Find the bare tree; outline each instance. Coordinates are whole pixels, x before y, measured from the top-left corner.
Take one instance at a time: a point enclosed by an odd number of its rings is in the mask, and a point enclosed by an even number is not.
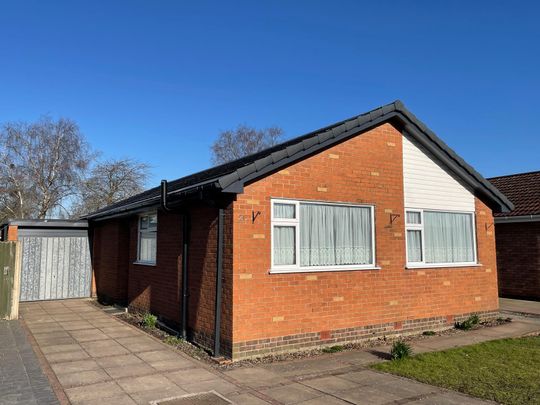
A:
[[[5,219],[9,217],[26,218],[30,217],[45,218],[54,209],[63,208],[63,203],[76,192],[78,184],[93,157],[88,146],[76,123],[68,119],[61,118],[56,121],[46,117],[34,123],[9,123],[4,125],[0,132],[0,218]]]
[[[79,195],[73,211],[72,216],[78,216],[96,211],[104,207],[134,195],[143,191],[146,182],[149,176],[149,166],[145,164],[132,159],[121,159],[119,160],[109,160],[95,166],[91,171],[90,175],[81,183]]]
[[[280,140],[283,134],[283,130],[278,127],[271,127],[259,130],[249,126],[240,125],[234,130],[228,130],[221,132],[216,140],[211,146],[212,156],[212,162],[216,165],[232,161],[257,152],[277,144]]]

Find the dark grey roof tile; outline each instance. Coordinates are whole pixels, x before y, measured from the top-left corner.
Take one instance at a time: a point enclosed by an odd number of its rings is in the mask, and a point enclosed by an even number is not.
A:
[[[459,176],[466,176],[468,182],[474,182],[476,186],[494,206],[502,210],[507,210],[513,207],[506,197],[501,193],[458,156],[419,120],[398,100],[392,103],[360,115],[334,124],[256,153],[231,162],[214,167],[170,182],[169,189],[171,193],[180,190],[187,193],[191,189],[216,184],[224,190],[230,186],[233,193],[242,190],[243,182],[256,179],[257,174],[264,175],[271,170],[276,170],[285,165],[291,164],[309,153],[316,153],[320,148],[332,146],[333,141],[339,142],[344,136],[348,136],[357,128],[367,131],[372,126],[381,124],[386,118],[391,119],[395,116],[400,117],[399,125],[401,130],[410,128],[411,132],[430,140],[438,152],[444,152],[448,158],[450,166],[462,167]],[[141,204],[154,204],[159,201],[160,191],[158,186],[137,195],[102,209],[86,217],[92,219],[110,215],[116,212],[134,209]]]

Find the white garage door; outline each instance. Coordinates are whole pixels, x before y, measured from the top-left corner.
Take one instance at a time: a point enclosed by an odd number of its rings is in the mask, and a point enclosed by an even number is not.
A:
[[[89,297],[91,289],[91,268],[89,242],[86,231],[70,230],[27,231],[20,229],[19,234],[22,250],[21,290],[20,301],[27,301],[63,299],[71,298]]]

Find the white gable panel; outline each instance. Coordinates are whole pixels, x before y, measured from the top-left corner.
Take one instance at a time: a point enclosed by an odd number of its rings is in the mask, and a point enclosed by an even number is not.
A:
[[[450,175],[427,155],[408,139],[404,135],[403,140],[403,166],[405,202],[405,207],[444,210],[475,211],[475,202],[474,195],[465,188]]]

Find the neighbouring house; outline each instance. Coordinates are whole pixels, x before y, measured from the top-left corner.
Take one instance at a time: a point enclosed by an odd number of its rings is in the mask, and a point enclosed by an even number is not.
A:
[[[489,181],[505,194],[515,205],[515,209],[510,212],[494,213],[499,284],[499,294],[503,297],[540,300],[540,171],[490,178]]]
[[[215,355],[223,355],[237,359],[376,337],[450,327],[456,321],[473,313],[487,316],[498,310],[497,276],[492,212],[508,212],[514,208],[508,199],[445,144],[398,101],[355,117],[342,121],[249,156],[170,182],[88,215],[93,237],[93,260],[96,294],[103,300],[127,304],[134,309],[153,312],[201,346],[212,349]]]

